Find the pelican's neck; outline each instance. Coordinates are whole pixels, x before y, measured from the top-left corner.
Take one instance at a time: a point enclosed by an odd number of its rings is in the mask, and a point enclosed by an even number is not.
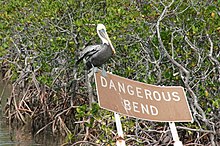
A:
[[[102,44],[106,44],[109,45],[109,43],[105,38],[101,37],[99,38],[102,40]]]
[[[115,54],[115,50],[109,38],[105,28],[106,27],[102,26],[104,28],[99,28],[98,26],[97,31],[98,35],[102,41],[102,43],[110,46],[114,54]],[[100,24],[99,26],[101,27]]]

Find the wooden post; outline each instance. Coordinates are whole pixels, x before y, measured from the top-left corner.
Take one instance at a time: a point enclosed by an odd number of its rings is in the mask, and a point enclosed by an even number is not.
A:
[[[182,142],[180,141],[179,140],[179,139],[176,127],[174,122],[169,122],[169,125],[171,132],[174,142],[174,146],[183,146]]]
[[[118,135],[116,143],[116,146],[126,146],[123,133],[122,127],[119,114],[118,114],[115,112],[114,112],[116,124],[116,127]]]

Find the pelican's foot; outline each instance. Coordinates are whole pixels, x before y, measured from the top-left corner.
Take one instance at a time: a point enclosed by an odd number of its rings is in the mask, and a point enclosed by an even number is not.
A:
[[[101,73],[103,77],[107,77],[107,73],[104,68],[103,68]]]
[[[97,67],[93,67],[93,72],[96,73],[98,72],[98,68]]]

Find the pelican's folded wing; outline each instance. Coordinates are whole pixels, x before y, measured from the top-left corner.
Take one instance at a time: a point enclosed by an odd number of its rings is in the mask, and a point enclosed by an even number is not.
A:
[[[81,60],[85,58],[87,60],[88,59],[93,55],[98,52],[101,48],[101,46],[99,45],[90,45],[92,46],[87,46],[84,50],[80,52],[80,56],[76,63],[78,64]]]

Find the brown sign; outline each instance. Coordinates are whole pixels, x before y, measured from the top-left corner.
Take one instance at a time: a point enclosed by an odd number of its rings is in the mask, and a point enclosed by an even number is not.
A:
[[[103,77],[99,70],[95,75],[96,85],[98,96],[99,103],[102,108],[115,112],[117,112],[129,116],[137,118],[144,119],[152,121],[169,122],[191,122],[193,121],[191,113],[188,104],[183,87],[179,86],[158,86],[146,84],[121,77],[113,74],[107,73],[107,77]]]

